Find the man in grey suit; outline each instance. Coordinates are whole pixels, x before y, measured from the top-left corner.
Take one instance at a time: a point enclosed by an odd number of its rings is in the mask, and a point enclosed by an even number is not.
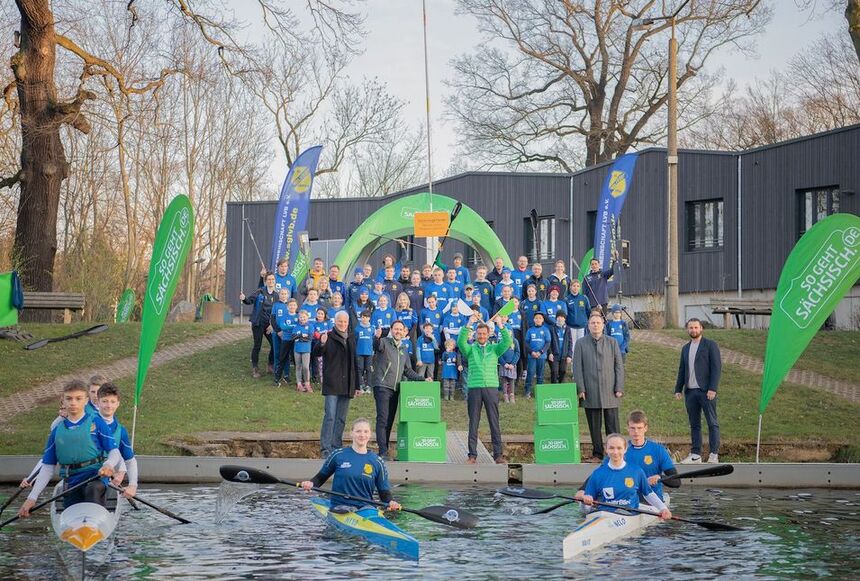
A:
[[[585,410],[593,447],[593,457],[587,461],[600,462],[604,456],[603,439],[601,432],[601,425],[604,421],[607,435],[619,432],[619,420],[618,409],[624,390],[624,368],[622,356],[617,341],[610,336],[604,334],[604,320],[602,314],[596,311],[590,315],[588,322],[589,333],[575,342],[572,364],[573,372],[579,398]]]
[[[679,400],[684,398],[691,430],[691,453],[680,463],[689,464],[702,462],[701,451],[702,447],[701,416],[704,412],[709,434],[709,450],[708,463],[719,463],[720,434],[717,416],[717,393],[721,372],[721,357],[718,345],[713,341],[703,337],[703,326],[698,318],[690,318],[685,326],[692,341],[684,345],[681,351],[679,367],[675,388],[675,398]]]

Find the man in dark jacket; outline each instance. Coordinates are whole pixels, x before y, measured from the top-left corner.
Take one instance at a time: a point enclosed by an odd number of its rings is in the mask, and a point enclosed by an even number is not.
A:
[[[240,291],[239,298],[244,304],[254,305],[250,318],[253,338],[253,345],[251,353],[252,377],[259,378],[258,362],[263,336],[269,342],[270,348],[268,358],[268,371],[273,372],[274,351],[271,336],[272,330],[270,323],[272,307],[278,299],[278,293],[275,288],[276,280],[274,273],[268,272],[264,268],[261,274],[259,288],[249,296]]]
[[[719,457],[720,435],[716,409],[717,391],[721,373],[721,357],[718,345],[713,341],[703,337],[703,329],[701,321],[692,317],[685,325],[691,341],[684,345],[681,351],[679,367],[675,388],[675,398],[679,400],[684,397],[691,430],[691,452],[681,463],[701,463],[702,436],[701,431],[701,416],[703,412],[708,426],[709,438],[709,452],[708,463],[718,463]]]
[[[590,261],[590,272],[585,276],[582,289],[592,308],[600,307],[605,317],[607,313],[608,297],[608,279],[614,276],[616,261],[612,260],[610,268],[602,271],[600,262],[595,258]],[[613,253],[613,257],[617,258],[617,253]]]
[[[323,370],[322,393],[324,397],[324,417],[321,428],[320,439],[321,454],[325,459],[335,450],[343,446],[342,438],[351,398],[353,398],[358,385],[358,376],[356,366],[356,348],[355,337],[349,330],[349,316],[346,311],[340,311],[335,315],[333,331],[322,334],[312,353],[312,357],[323,357]]]
[[[381,330],[377,330],[374,345],[373,372],[371,381],[376,405],[376,436],[378,447],[378,454],[384,460],[388,460],[388,448],[390,435],[399,402],[399,385],[403,377],[415,381],[425,380],[424,376],[414,371],[404,338],[408,332],[402,321],[397,320],[392,323],[389,335],[381,338]],[[425,381],[432,381],[430,377]]]

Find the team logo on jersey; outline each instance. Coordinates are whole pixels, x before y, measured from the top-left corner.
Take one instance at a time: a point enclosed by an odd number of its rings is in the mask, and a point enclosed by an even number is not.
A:
[[[364,464],[364,465],[363,469],[365,474],[369,475],[373,473],[373,468],[371,464]]]
[[[651,455],[645,455],[644,458],[644,462],[646,465],[650,465],[653,463],[653,459]]]
[[[626,487],[631,488],[634,486],[634,479],[630,477],[626,477],[624,481]]]
[[[609,500],[613,500],[614,498],[614,488],[610,487],[606,488],[602,488],[602,495],[604,499]]]
[[[341,469],[347,469],[351,468],[351,463],[347,461],[344,461],[340,466]]]

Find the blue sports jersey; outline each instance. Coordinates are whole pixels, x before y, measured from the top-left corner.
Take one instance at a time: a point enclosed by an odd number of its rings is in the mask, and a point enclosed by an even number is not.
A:
[[[417,344],[418,356],[421,362],[426,364],[435,362],[435,354],[438,349],[438,342],[435,337],[429,338],[425,335],[423,335],[417,339]]]
[[[401,343],[405,348],[406,353],[410,355],[410,356],[414,354],[414,345],[412,340],[408,338],[401,339]]]
[[[370,324],[367,325],[359,324],[355,327],[356,345],[356,354],[360,356],[368,356],[373,355],[373,341],[375,332],[375,328]]]
[[[469,318],[464,315],[459,314],[455,315],[449,312],[443,319],[442,325],[445,330],[448,337],[456,341],[457,336],[459,335],[460,329],[468,323]]]
[[[642,469],[626,461],[621,468],[615,469],[608,463],[600,465],[590,476],[585,488],[585,493],[598,501],[636,508],[639,508],[639,494],[645,496],[653,492]],[[615,511],[610,508],[600,507],[600,510]]]
[[[116,442],[123,460],[127,461],[135,457],[126,428],[114,417],[109,424],[105,418],[102,418],[110,429]]]
[[[450,288],[447,283],[443,282],[438,284],[434,281],[428,283],[425,288],[424,296],[425,306],[427,305],[427,297],[432,296],[437,296],[437,308],[443,310],[447,310],[447,306],[449,302],[450,294]]]
[[[557,313],[561,312],[566,315],[567,308],[565,303],[559,300],[553,301],[548,299],[542,302],[543,309],[546,314],[545,318],[548,324],[555,326]]]
[[[441,354],[442,370],[442,379],[452,379],[456,380],[458,378],[457,359],[458,355],[456,351],[446,351]]]
[[[465,298],[464,289],[465,285],[459,281],[455,280],[454,282],[446,281],[449,289],[449,304],[456,303],[458,299],[462,299]]]
[[[99,413],[98,408],[90,401],[88,401],[85,406],[84,411],[85,414],[93,414],[98,415]]]
[[[575,295],[568,295],[566,299],[567,317],[566,322],[569,327],[578,328],[583,328],[587,327],[587,321],[590,310],[590,305],[588,299],[582,293]]]
[[[656,475],[661,475],[675,467],[670,455],[666,448],[660,444],[646,439],[645,443],[640,447],[636,447],[628,441],[628,445],[625,455],[625,461],[642,469],[646,477],[650,477]],[[651,487],[662,500],[663,496],[663,485],[659,482]]]
[[[611,320],[606,323],[606,334],[614,338],[618,342],[620,350],[623,353],[628,352],[629,338],[629,328],[625,320]]]
[[[513,297],[522,298],[525,296],[524,290],[525,282],[532,274],[528,271],[521,271],[515,268],[511,273],[511,278],[514,282],[515,286]]]
[[[371,324],[378,329],[383,329],[383,333],[390,329],[391,325],[397,318],[397,314],[391,307],[387,307],[384,309],[378,308],[371,314]]]
[[[533,300],[525,299],[520,304],[520,310],[527,327],[532,327],[534,324],[534,316],[541,308],[541,301],[537,299]],[[546,317],[544,317],[545,321],[546,323]]]
[[[419,328],[423,329],[423,327],[426,322],[430,322],[433,326],[433,332],[437,342],[441,344],[441,329],[443,313],[442,314],[442,309],[437,306],[437,309],[424,308],[421,312],[419,318]]]
[[[329,319],[322,321],[312,321],[312,327],[315,333],[320,333],[318,334],[326,333],[330,331],[334,328],[333,321]]]
[[[292,328],[297,323],[298,319],[298,313],[291,313],[287,312],[279,324],[282,332],[282,340],[290,340],[290,336]]]
[[[505,286],[510,286],[512,290],[511,298],[512,297],[520,298],[520,291],[516,284],[516,282],[512,280],[507,282],[501,279],[495,287],[494,292],[494,298],[498,299],[502,297],[502,291]]]
[[[295,293],[297,286],[295,278],[291,275],[289,273],[283,276],[275,272],[275,287],[276,295],[282,288],[286,288],[289,292],[291,298]]]
[[[363,454],[356,452],[351,446],[335,450],[325,461],[318,474],[326,478],[333,476],[332,490],[353,496],[371,499],[376,491],[390,490],[386,467],[377,454],[369,450]],[[333,504],[348,505],[360,507],[364,506],[364,502],[351,500],[341,497],[333,497]]]
[[[294,353],[310,353],[311,349],[311,341],[314,329],[314,328],[310,322],[303,325],[297,322],[291,329],[289,340],[290,339],[294,340]]]
[[[118,447],[112,431],[100,415],[84,413],[82,417],[76,421],[66,418],[51,430],[42,457],[42,464],[55,465],[59,464],[59,458],[70,455],[80,454],[81,450],[64,448],[65,434],[71,433],[78,429],[85,429],[89,426],[92,449],[97,452],[96,459],[99,453],[105,457],[112,450]],[[102,467],[102,461],[75,472],[66,478],[67,484],[72,486],[94,475]],[[83,462],[83,458],[74,462]]]
[[[493,285],[488,280],[480,281],[476,281],[473,283],[474,291],[480,293],[480,302],[481,306],[488,311],[491,309],[495,297]]]
[[[306,302],[299,307],[299,311],[306,311],[309,315],[309,320],[311,321],[315,320],[316,316],[317,309],[325,306],[323,304],[318,302],[313,304]]]
[[[345,285],[343,282],[329,278],[329,288],[332,295],[337,292],[340,293],[343,298],[346,299],[345,294],[346,290],[345,289]]]
[[[546,325],[542,325],[529,328],[526,332],[525,337],[525,344],[527,352],[541,352],[541,357],[546,357],[548,351],[551,345],[552,339],[551,332]]]
[[[404,309],[396,312],[397,316],[397,320],[400,320],[406,326],[407,330],[411,330],[415,324],[417,320],[417,316],[415,312],[411,309]]]

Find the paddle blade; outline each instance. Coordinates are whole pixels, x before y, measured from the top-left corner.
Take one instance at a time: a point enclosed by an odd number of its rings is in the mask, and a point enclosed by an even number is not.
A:
[[[431,521],[462,529],[468,529],[475,528],[478,523],[478,517],[471,513],[455,507],[440,505],[433,505],[413,512]]]
[[[88,329],[87,329],[85,334],[90,335],[101,333],[108,329],[108,325],[104,324],[101,324]]]
[[[267,484],[276,484],[281,483],[279,479],[265,471],[247,467],[232,465],[222,465],[219,469],[220,474],[223,479],[233,482],[240,483]]]
[[[49,343],[49,339],[44,339],[31,343],[25,346],[25,350],[34,350],[43,347]]]
[[[734,469],[733,465],[717,465],[698,470],[694,470],[662,478],[661,482],[665,483],[670,482],[673,484],[680,484],[680,479],[689,478],[715,477],[728,475],[733,473]]]
[[[693,520],[687,519],[687,521],[702,527],[708,530],[715,531],[731,532],[744,531],[745,529],[731,525],[716,522]]]
[[[496,489],[498,493],[508,496],[535,500],[542,499],[549,499],[557,497],[555,494],[536,489],[532,489],[517,487],[505,487],[505,488]]]
[[[537,515],[546,514],[555,510],[562,507],[575,503],[577,501],[567,500],[562,502],[540,510],[532,512],[531,515]]]

